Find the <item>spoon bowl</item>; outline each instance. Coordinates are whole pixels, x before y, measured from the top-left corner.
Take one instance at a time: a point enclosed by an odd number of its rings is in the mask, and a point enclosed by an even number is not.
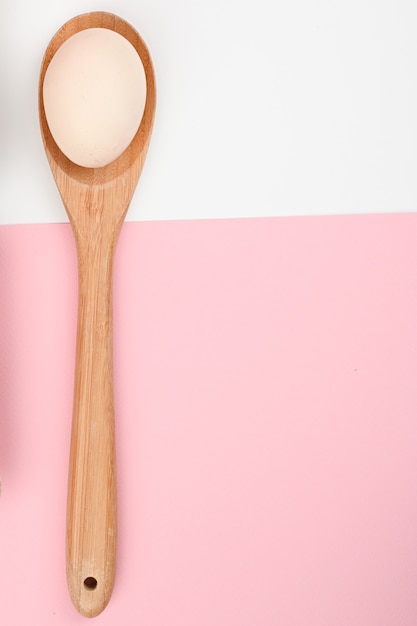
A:
[[[104,12],[92,12],[75,17],[63,25],[47,47],[41,67],[39,86],[39,114],[41,133],[47,157],[74,234],[78,260],[79,294],[73,410],[68,485],[67,520],[67,579],[70,596],[77,610],[83,615],[90,617],[98,615],[108,603],[114,585],[116,553],[116,465],[115,458],[112,347],[112,273],[114,253],[119,233],[142,170],[152,130],[156,100],[154,72],[148,49],[136,30],[120,17]],[[60,47],[77,32],[93,28],[104,28],[114,31],[128,40],[140,57],[146,76],[146,101],[140,125],[129,146],[113,161],[102,167],[93,168],[80,166],[69,159],[57,144],[49,128],[45,108],[43,86],[48,67]]]

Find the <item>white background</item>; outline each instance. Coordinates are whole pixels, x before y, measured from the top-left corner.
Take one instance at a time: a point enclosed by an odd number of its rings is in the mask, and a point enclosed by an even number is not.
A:
[[[39,132],[37,108],[38,75],[43,53],[55,31],[71,17],[92,10],[109,10],[128,20],[144,38],[152,54],[157,78],[158,104],[154,132],[145,168],[127,218],[151,220],[346,213],[407,212],[417,209],[417,5],[415,0],[214,0],[205,3],[194,0],[59,0],[3,0],[0,17],[1,140],[0,147],[0,223],[66,222],[66,217],[46,161]]]

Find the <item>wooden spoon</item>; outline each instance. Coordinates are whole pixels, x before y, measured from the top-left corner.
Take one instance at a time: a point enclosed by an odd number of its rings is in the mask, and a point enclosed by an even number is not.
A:
[[[41,67],[39,89],[39,111],[41,132],[47,157],[71,224],[76,242],[79,272],[79,297],[74,400],[69,471],[67,515],[67,579],[70,596],[80,614],[91,617],[98,615],[109,602],[114,582],[116,547],[116,494],[112,357],[112,269],[114,252],[119,233],[144,163],[152,128],[156,101],[154,72],[148,50],[138,33],[126,22],[115,15],[103,12],[93,12],[76,17],[67,22],[55,35],[47,48]],[[120,34],[132,44],[141,60],[145,71],[147,92],[144,112],[139,128],[130,145],[119,157],[109,164],[99,168],[82,167],[69,160],[57,145],[49,129],[44,107],[43,86],[46,71],[55,53],[68,38],[87,28],[107,28]]]

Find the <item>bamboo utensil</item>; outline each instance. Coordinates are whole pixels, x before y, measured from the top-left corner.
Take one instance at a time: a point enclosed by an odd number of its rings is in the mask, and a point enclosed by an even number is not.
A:
[[[39,94],[39,111],[41,132],[47,157],[72,227],[76,243],[79,273],[79,295],[74,398],[68,486],[67,521],[67,579],[70,596],[75,606],[81,614],[90,617],[97,615],[104,609],[110,598],[114,584],[116,549],[116,489],[112,363],[112,271],[114,252],[119,233],[144,163],[152,129],[156,99],[154,73],[148,50],[138,33],[126,22],[113,14],[102,12],[93,12],[76,17],[67,22],[55,35],[47,48],[40,71]],[[146,78],[146,102],[140,126],[127,149],[110,164],[98,168],[82,167],[69,160],[56,143],[50,131],[45,113],[43,90],[45,74],[54,55],[67,39],[76,33],[88,28],[104,28],[112,30],[126,38],[134,47],[142,62]]]

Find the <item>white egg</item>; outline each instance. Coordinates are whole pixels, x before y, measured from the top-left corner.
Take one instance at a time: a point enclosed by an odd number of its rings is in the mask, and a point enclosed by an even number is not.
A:
[[[127,148],[138,130],[143,114],[146,98],[146,76],[140,57],[129,41],[119,34],[106,28],[89,28],[72,36],[57,50],[46,71],[43,88],[44,109],[49,128],[58,146],[71,161],[85,167],[101,167],[113,161]]]

